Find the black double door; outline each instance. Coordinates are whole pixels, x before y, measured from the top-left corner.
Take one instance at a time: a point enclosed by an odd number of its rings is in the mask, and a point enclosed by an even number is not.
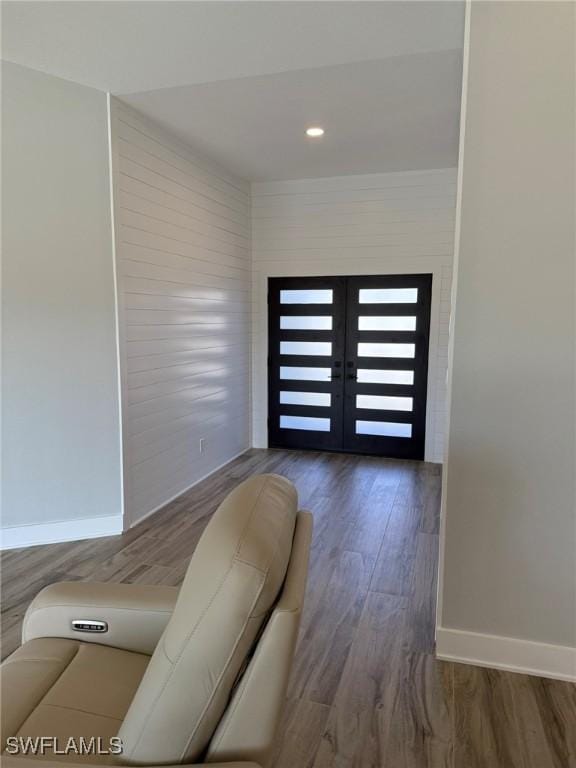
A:
[[[400,458],[424,459],[428,354],[432,276],[425,274],[357,277],[271,278],[269,282],[269,411],[268,426],[270,447],[342,451]]]

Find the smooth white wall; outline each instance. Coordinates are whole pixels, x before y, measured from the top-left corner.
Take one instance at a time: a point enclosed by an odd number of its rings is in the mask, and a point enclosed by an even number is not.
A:
[[[66,538],[66,528],[79,520],[84,534],[92,535],[86,519],[122,516],[118,377],[110,193],[107,94],[12,64],[2,63],[3,302],[3,442],[2,523],[12,544],[35,540],[19,527],[64,522],[55,538]]]
[[[456,168],[430,171],[374,174],[291,181],[256,183],[252,185],[253,273],[253,440],[256,447],[267,447],[267,362],[268,348],[267,283],[269,277],[284,276],[433,273],[425,459],[437,463],[443,461],[447,355],[455,212]]]
[[[131,525],[249,447],[250,341],[250,282],[251,258],[249,185],[208,161],[116,99],[113,103],[113,156],[122,361],[124,433],[124,459],[127,520]],[[203,438],[204,452],[198,447]]]
[[[515,665],[544,666],[565,658],[563,674],[576,676],[576,656],[542,646],[542,655],[534,643],[576,647],[575,376],[575,126],[574,5],[569,3],[471,3],[470,38],[462,178],[448,463],[445,493],[445,539],[439,639],[440,653],[451,638],[453,655],[465,655],[464,643],[471,639],[478,659],[495,663],[508,647],[516,650]],[[531,645],[498,643],[497,637],[532,641]],[[447,635],[446,630],[458,630],[464,634]]]

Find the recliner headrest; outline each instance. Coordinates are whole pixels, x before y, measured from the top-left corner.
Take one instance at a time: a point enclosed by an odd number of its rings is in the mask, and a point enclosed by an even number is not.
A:
[[[289,481],[277,475],[261,475],[250,478],[234,489],[220,506],[204,531],[192,558],[171,619],[156,649],[119,733],[124,745],[122,761],[142,764],[189,762],[198,758],[206,747],[224,711],[234,683],[267,614],[276,600],[283,582],[290,556],[297,512],[297,492]]]

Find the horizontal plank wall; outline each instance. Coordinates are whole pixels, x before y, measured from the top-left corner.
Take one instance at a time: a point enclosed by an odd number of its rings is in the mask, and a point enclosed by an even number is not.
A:
[[[249,185],[215,166],[115,99],[113,103],[113,158],[123,386],[125,494],[128,524],[133,524],[246,449],[250,441],[249,404],[250,378],[250,282],[251,234]]]
[[[252,184],[253,283],[253,336],[254,340],[253,371],[253,434],[255,447],[267,446],[267,316],[266,307],[268,278],[274,276],[381,274],[425,272],[433,274],[426,450],[427,461],[439,462],[443,460],[446,375],[455,214],[456,168],[430,171],[377,174]]]

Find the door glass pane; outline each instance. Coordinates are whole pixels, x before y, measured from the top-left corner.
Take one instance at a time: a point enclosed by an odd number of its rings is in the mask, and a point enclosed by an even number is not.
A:
[[[286,330],[332,330],[332,316],[281,316],[280,321],[280,328]]]
[[[356,407],[361,409],[395,410],[400,411],[412,411],[413,407],[413,397],[365,395],[356,395]]]
[[[406,370],[391,370],[363,369],[359,368],[357,371],[357,381],[360,383],[375,383],[390,384],[413,385],[414,381],[414,371]]]
[[[392,288],[388,289],[359,289],[359,304],[376,303],[416,303],[418,298],[418,288]]]
[[[356,423],[356,434],[363,435],[369,435],[391,437],[410,438],[412,434],[412,425],[405,423],[386,422],[380,421],[364,421],[358,420]]]
[[[332,342],[314,342],[292,341],[280,341],[280,355],[307,355],[330,356],[332,352]]]
[[[331,405],[331,393],[291,391],[280,391],[280,403],[283,404],[302,405],[328,407]]]
[[[415,354],[415,344],[387,343],[361,343],[358,343],[358,357],[384,357],[407,358],[414,358]]]
[[[333,289],[304,289],[302,290],[280,290],[280,302],[283,304],[331,304],[333,301]]]
[[[287,380],[329,381],[331,380],[331,368],[326,368],[316,367],[280,366],[280,378]]]
[[[313,431],[330,432],[330,418],[321,418],[281,415],[280,418],[280,427],[286,429],[309,430]]]
[[[358,329],[361,331],[416,331],[416,316],[359,316],[358,321]]]

